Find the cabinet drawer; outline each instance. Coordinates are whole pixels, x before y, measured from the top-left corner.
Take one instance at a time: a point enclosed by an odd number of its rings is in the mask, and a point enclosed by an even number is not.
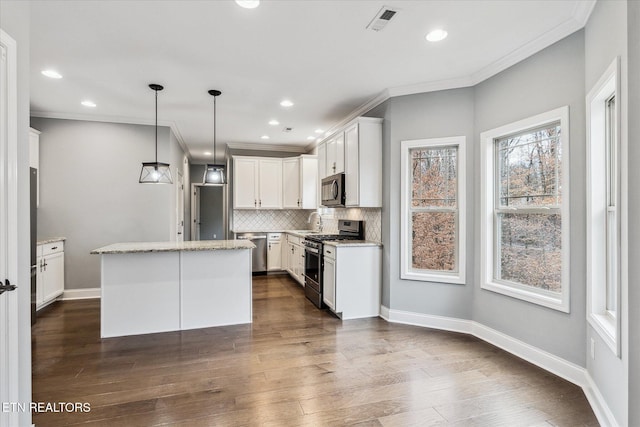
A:
[[[288,234],[287,236],[287,240],[288,242],[296,245],[300,245],[302,244],[302,240],[300,237],[292,235],[293,234]]]
[[[64,242],[62,241],[56,241],[58,242],[54,242],[41,245],[42,249],[42,256],[46,256],[52,254],[65,251],[64,250]]]
[[[335,260],[336,256],[336,248],[335,246],[325,245],[323,247],[323,253],[324,257],[326,257]]]

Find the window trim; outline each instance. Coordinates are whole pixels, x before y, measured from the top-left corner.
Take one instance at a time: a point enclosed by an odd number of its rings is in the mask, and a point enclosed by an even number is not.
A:
[[[481,236],[480,251],[481,257],[480,288],[567,313],[570,313],[570,243],[569,239],[570,225],[569,139],[569,107],[565,106],[489,130],[481,133],[481,216],[480,220]],[[560,207],[561,219],[561,262],[562,266],[561,277],[562,290],[559,296],[555,293],[527,286],[520,286],[507,282],[495,279],[495,266],[494,261],[497,257],[495,250],[496,245],[495,232],[495,203],[497,166],[494,149],[495,140],[505,136],[559,121],[561,130],[560,138],[563,160],[561,171],[562,203]]]
[[[608,347],[617,357],[621,357],[621,299],[622,287],[626,279],[624,272],[627,264],[627,185],[627,167],[625,162],[620,160],[626,157],[627,147],[621,131],[620,57],[616,57],[586,96],[586,132],[587,242],[586,260],[587,272],[587,321]],[[607,152],[605,131],[607,109],[604,103],[615,96],[615,133],[618,152],[616,200],[618,249],[617,263],[619,268],[616,286],[616,312],[614,316],[607,309],[607,281],[608,255],[606,250],[608,233],[604,229],[608,224],[609,175],[607,162],[599,162]],[[605,218],[601,218],[600,212],[604,212]],[[594,135],[599,136],[597,141]]]
[[[461,136],[435,138],[401,141],[401,200],[400,275],[401,279],[456,284],[466,284],[466,136]],[[410,151],[416,148],[442,148],[456,146],[458,150],[457,155],[457,206],[458,216],[456,253],[457,257],[456,261],[458,268],[456,272],[449,272],[430,270],[419,270],[411,268],[411,234],[409,216],[411,211],[409,193],[411,182]]]

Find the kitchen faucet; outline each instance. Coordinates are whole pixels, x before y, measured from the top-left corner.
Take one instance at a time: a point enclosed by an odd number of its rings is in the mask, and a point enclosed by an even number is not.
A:
[[[317,223],[318,229],[317,231],[323,232],[323,227],[322,218],[320,214],[316,211],[314,211],[310,213],[310,214],[307,221],[310,225],[311,221],[311,219],[314,214],[318,216],[318,221]]]

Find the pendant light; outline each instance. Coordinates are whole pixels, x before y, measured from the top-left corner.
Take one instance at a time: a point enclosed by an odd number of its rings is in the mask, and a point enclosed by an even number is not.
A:
[[[149,87],[155,91],[155,162],[143,162],[140,176],[139,183],[151,183],[172,184],[172,178],[169,164],[158,162],[158,100],[158,91],[164,90],[163,86],[156,84],[150,84]]]
[[[206,167],[203,179],[203,184],[225,184],[226,180],[225,165],[221,164],[216,164],[216,133],[217,129],[216,120],[216,99],[222,92],[218,90],[209,90],[208,92],[213,98],[213,164],[207,164]]]

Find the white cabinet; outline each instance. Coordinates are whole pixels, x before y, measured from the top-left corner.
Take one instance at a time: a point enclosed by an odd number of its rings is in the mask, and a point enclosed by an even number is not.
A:
[[[36,301],[37,309],[44,307],[53,301],[64,292],[64,241],[57,241],[37,246],[37,262],[36,285]]]
[[[343,319],[349,319],[369,317],[375,317],[379,315],[380,305],[381,279],[381,246],[336,246],[324,244],[323,290],[323,301],[333,312]]]
[[[339,132],[330,138],[326,143],[326,169],[324,177],[344,172],[344,162],[345,158],[344,153],[344,132]]]
[[[302,285],[304,285],[305,250],[302,244],[302,238],[287,233],[286,243],[287,241],[287,255],[286,270],[296,281]]]
[[[326,169],[324,174],[320,168],[319,179],[340,172],[345,172],[345,206],[350,207],[382,207],[382,119],[375,118],[359,117],[350,123],[337,134],[319,145],[317,150],[319,154],[326,153]],[[335,173],[333,167],[334,162],[336,164]],[[341,149],[340,153],[333,151]],[[342,155],[341,160],[338,155]]]
[[[234,179],[233,184],[234,204],[233,202],[234,209],[282,209],[282,159],[251,157],[244,157],[234,156]]]
[[[40,193],[39,184],[40,180],[39,161],[39,141],[41,132],[35,129],[30,128],[29,135],[29,151],[30,167],[38,170],[37,180],[37,184],[36,207],[39,207],[39,202],[40,198],[39,191]]]
[[[317,191],[318,187],[317,181],[318,177],[318,161],[316,156],[310,155],[303,155],[293,158],[287,158],[282,160],[283,170],[283,208],[288,209],[316,209],[318,201]]]
[[[282,250],[281,233],[269,233],[267,237],[267,271],[279,271],[283,269],[282,256]]]

